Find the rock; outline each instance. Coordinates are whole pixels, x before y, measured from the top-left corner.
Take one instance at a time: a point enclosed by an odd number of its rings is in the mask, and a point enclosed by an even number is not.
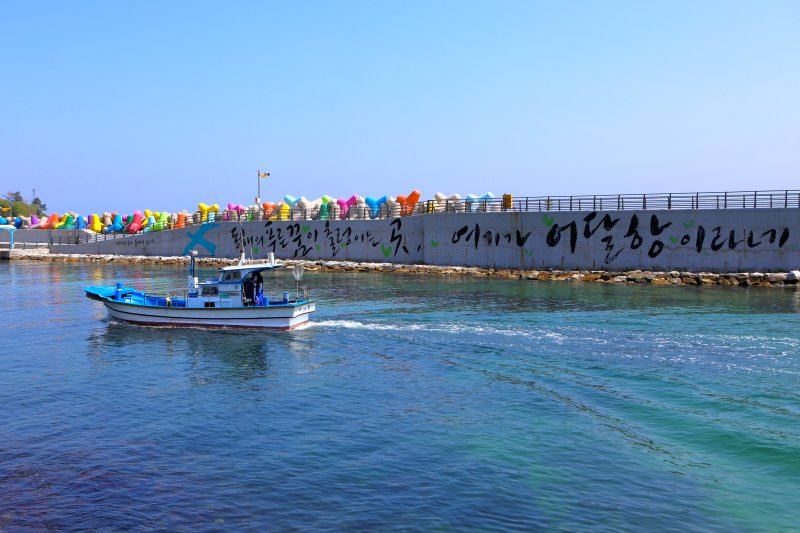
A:
[[[798,283],[799,280],[800,282],[800,270],[791,270],[787,275],[785,282],[792,283]]]
[[[627,279],[637,283],[641,283],[647,281],[647,274],[639,270],[632,271],[626,274]]]
[[[775,284],[776,283],[783,283],[787,278],[788,274],[784,273],[772,273],[774,274],[769,274],[767,280],[771,283]]]

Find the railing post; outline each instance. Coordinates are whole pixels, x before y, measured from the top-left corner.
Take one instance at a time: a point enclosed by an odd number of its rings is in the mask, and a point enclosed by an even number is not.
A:
[[[617,204],[617,210],[621,210],[621,206],[620,203],[621,199],[619,194],[618,193]]]
[[[784,207],[787,208],[788,208],[788,190],[786,190],[785,193],[785,203]]]
[[[573,198],[571,195],[569,198],[569,210],[572,211],[573,211]]]
[[[596,195],[594,195],[593,198],[593,211],[596,211]]]
[[[727,200],[728,194],[726,191],[724,194],[724,209],[727,209]]]
[[[642,196],[643,206],[643,210],[646,210],[647,208],[647,201],[646,196],[644,193]]]
[[[672,206],[672,195],[671,192],[668,196],[667,209],[670,210],[671,210]]]
[[[757,208],[757,191],[754,191],[754,195],[753,208]]]

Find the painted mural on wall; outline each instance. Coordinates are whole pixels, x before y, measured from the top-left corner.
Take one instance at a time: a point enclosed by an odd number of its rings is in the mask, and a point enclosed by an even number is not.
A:
[[[388,222],[389,231],[387,236],[380,236],[387,231],[365,230],[363,222],[356,226],[350,223],[325,221],[321,227],[303,222],[288,223],[268,221],[255,230],[251,224],[247,229],[238,226],[230,228],[229,233],[235,248],[249,250],[256,256],[261,256],[268,252],[273,252],[277,255],[294,259],[317,258],[322,254],[331,259],[335,260],[352,245],[360,245],[361,249],[374,250],[373,256],[378,257],[378,249],[383,259],[388,260],[410,254],[406,237],[403,232],[403,220],[399,217]],[[417,247],[418,253],[423,248],[421,243]],[[376,228],[384,229],[376,224]]]
[[[795,233],[800,230],[800,209],[751,210],[657,211],[609,211],[542,213],[485,213],[400,217],[380,220],[320,220],[229,222],[209,222],[178,230],[150,233],[146,237],[132,236],[65,250],[81,253],[118,253],[130,255],[185,255],[194,249],[203,256],[236,257],[242,247],[253,257],[265,257],[268,251],[283,259],[342,260],[515,268],[632,269],[739,269],[786,270],[800,267]]]
[[[546,235],[546,245],[551,248],[559,245],[563,239],[568,240],[570,253],[575,254],[580,240],[588,241],[599,240],[604,246],[605,264],[611,264],[626,250],[636,251],[644,246],[650,259],[655,259],[663,253],[667,244],[671,244],[670,248],[687,247],[700,254],[706,251],[717,252],[721,250],[754,249],[761,247],[783,248],[789,239],[790,231],[788,227],[773,227],[757,229],[735,228],[718,225],[709,228],[690,219],[678,223],[662,221],[655,212],[642,220],[637,213],[627,214],[627,221],[621,216],[615,217],[608,213],[603,214],[593,211],[588,214],[561,224],[556,223],[554,218],[544,214],[543,222],[549,229]],[[613,231],[624,228],[622,235]]]

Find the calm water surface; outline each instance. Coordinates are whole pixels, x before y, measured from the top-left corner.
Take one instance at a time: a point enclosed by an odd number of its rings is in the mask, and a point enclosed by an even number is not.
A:
[[[83,286],[123,280],[158,292],[184,285],[183,267],[0,262],[0,299],[4,308],[0,344],[0,530],[332,530],[562,530],[735,531],[793,530],[800,526],[800,293],[789,290],[653,287],[361,275],[307,275],[305,281],[319,301],[313,326],[286,333],[136,327],[110,321],[103,306],[84,297]],[[274,273],[278,287],[294,285],[288,272]]]

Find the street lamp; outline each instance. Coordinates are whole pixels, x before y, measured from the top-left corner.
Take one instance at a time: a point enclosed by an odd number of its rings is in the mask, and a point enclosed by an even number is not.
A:
[[[260,180],[263,179],[267,178],[271,174],[267,172],[262,173],[259,169],[257,172],[258,182],[258,191],[257,196],[255,200],[257,205],[261,205],[260,186]]]

